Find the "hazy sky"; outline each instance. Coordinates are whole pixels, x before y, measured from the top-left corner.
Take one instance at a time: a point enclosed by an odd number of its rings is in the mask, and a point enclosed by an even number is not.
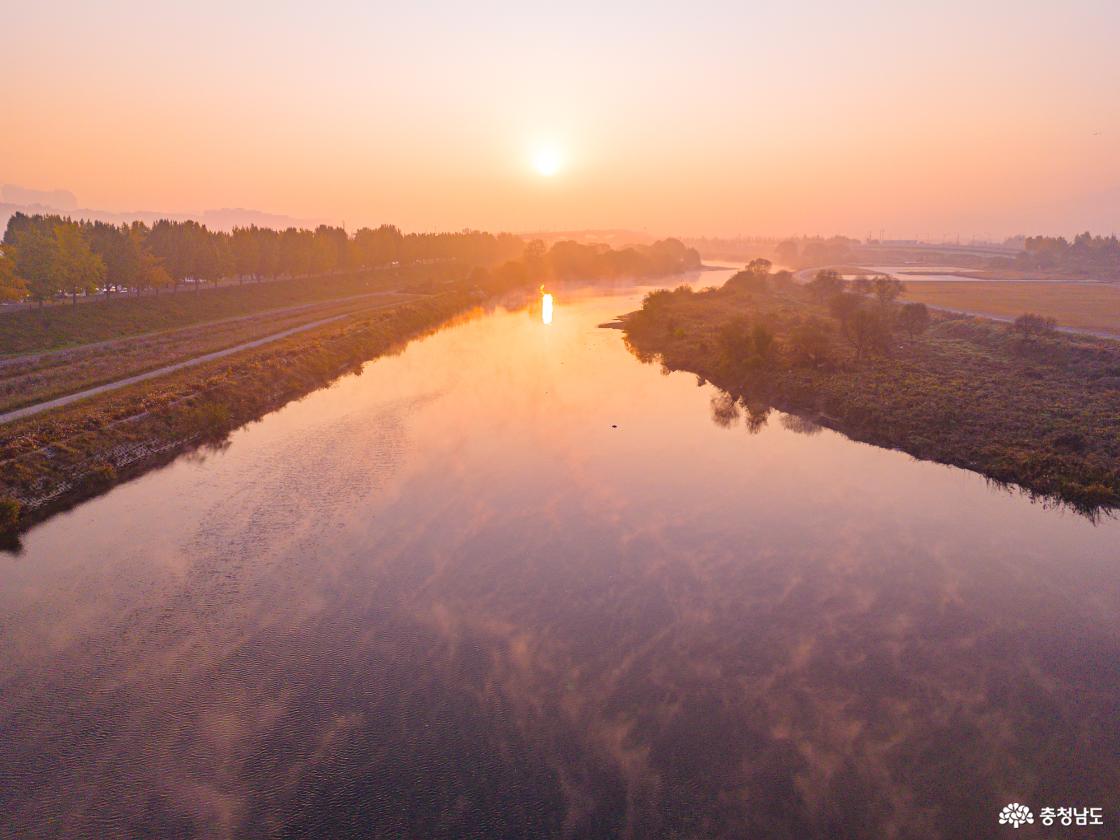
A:
[[[409,229],[630,227],[684,233],[886,232],[894,236],[1120,229],[1120,7],[1108,2],[1015,2],[589,3],[358,3],[106,2],[11,3],[0,26],[0,54],[5,82],[0,117],[0,182],[75,192],[84,207],[183,211],[235,205],[356,225],[393,221]],[[533,170],[533,156],[542,146],[557,149],[562,167],[549,179]]]

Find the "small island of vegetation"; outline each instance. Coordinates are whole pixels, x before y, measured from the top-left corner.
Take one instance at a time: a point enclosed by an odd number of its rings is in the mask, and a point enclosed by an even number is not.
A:
[[[809,284],[797,285],[789,272],[771,272],[770,262],[759,258],[721,287],[695,292],[687,287],[650,293],[639,310],[622,318],[628,345],[641,360],[658,361],[668,370],[688,370],[723,389],[731,401],[758,417],[772,407],[809,419],[861,441],[908,452],[913,456],[978,471],[998,482],[1018,485],[1030,494],[1062,501],[1089,515],[1120,505],[1120,422],[1115,411],[1120,394],[1120,342],[1059,332],[1052,318],[1026,313],[1011,323],[931,311],[923,303],[899,303],[902,283],[886,275],[848,282],[835,271],[821,270]]]

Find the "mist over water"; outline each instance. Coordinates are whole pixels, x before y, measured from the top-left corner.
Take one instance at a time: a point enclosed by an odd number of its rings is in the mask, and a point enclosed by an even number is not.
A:
[[[31,530],[19,556],[0,556],[0,836],[790,836],[989,836],[1006,801],[1108,806],[1120,780],[1120,743],[1112,725],[1120,713],[1120,584],[1115,565],[1120,526],[1046,508],[967,473],[861,444],[780,413],[751,418],[687,373],[666,374],[628,354],[620,333],[596,326],[637,307],[645,288],[558,289],[530,306],[478,312],[234,433],[225,449],[183,458]],[[696,275],[695,285],[720,285],[726,273]]]

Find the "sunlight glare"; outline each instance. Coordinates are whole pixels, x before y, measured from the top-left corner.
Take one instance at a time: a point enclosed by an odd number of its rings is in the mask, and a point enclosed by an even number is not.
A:
[[[542,323],[546,325],[551,325],[553,318],[553,294],[544,292],[542,287],[542,302],[541,313]]]
[[[554,175],[559,171],[561,164],[561,157],[558,150],[554,147],[543,147],[537,151],[534,157],[533,162],[534,167],[539,174],[545,177],[550,177]]]

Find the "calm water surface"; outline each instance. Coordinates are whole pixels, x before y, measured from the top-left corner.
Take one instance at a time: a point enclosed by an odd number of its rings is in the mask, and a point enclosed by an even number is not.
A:
[[[1120,831],[1120,531],[989,487],[980,477],[850,441],[777,414],[751,425],[687,373],[664,374],[627,353],[620,333],[596,325],[636,306],[642,291],[557,291],[549,325],[538,307],[477,313],[235,433],[225,450],[182,459],[33,529],[20,556],[0,555],[0,837],[22,837],[982,837],[1007,832],[995,818],[1004,803],[1105,808],[1105,837]],[[726,275],[698,275],[698,285],[719,284]]]

